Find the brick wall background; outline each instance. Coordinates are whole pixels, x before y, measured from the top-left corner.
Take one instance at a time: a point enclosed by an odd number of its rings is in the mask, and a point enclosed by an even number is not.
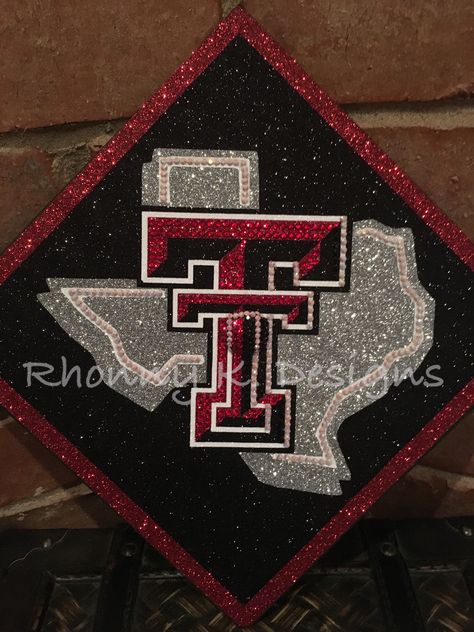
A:
[[[225,13],[238,3],[233,0],[159,0],[102,0],[63,1],[45,0],[20,0],[12,5],[3,0],[0,42],[0,250],[13,239],[163,81],[182,63]],[[474,69],[474,4],[468,0],[309,0],[248,0],[242,3],[309,73],[469,235],[474,236]],[[19,425],[4,413],[0,420],[0,527],[76,527],[111,525],[117,521],[115,514],[68,470]],[[474,513],[474,415],[463,420],[377,504],[372,513],[379,516],[442,516]]]

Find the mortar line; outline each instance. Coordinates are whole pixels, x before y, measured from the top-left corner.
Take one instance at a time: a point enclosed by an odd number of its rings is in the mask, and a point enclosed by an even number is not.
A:
[[[363,128],[373,129],[378,128],[427,128],[437,130],[449,130],[474,127],[474,101],[452,101],[401,103],[367,104],[351,104],[342,108]]]
[[[437,130],[449,130],[474,127],[474,100],[448,100],[444,101],[400,103],[346,104],[340,106],[364,129],[388,128],[427,128]],[[9,131],[0,133],[0,151],[33,146],[51,153],[57,153],[75,146],[88,143],[95,136],[111,136],[120,129],[127,119],[120,118],[111,120],[61,124],[48,127]]]
[[[474,476],[467,474],[461,474],[424,465],[418,462],[407,475],[409,478],[428,483],[432,482],[434,477],[441,479],[445,482],[450,489],[458,491],[469,491],[474,490]]]
[[[52,491],[44,493],[38,496],[16,501],[0,507],[0,519],[26,513],[41,508],[47,507],[87,495],[92,494],[91,490],[84,484],[82,483],[67,489],[58,488]]]

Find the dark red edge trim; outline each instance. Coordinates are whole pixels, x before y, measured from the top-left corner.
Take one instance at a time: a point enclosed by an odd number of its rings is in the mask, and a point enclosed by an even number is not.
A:
[[[241,34],[399,195],[472,270],[474,263],[474,248],[467,236],[432,203],[384,152],[343,112],[339,109],[286,52],[282,50],[251,16],[239,7],[221,22],[210,36],[154,95],[144,105],[0,257],[0,283],[4,282],[80,201],[93,189],[115,164],[218,55],[234,37]],[[0,379],[0,403],[79,476],[119,514],[240,626],[248,626],[257,620],[342,534],[448,430],[474,404],[474,380],[465,385],[451,401],[359,492],[245,605],[240,602],[105,475],[6,382]]]

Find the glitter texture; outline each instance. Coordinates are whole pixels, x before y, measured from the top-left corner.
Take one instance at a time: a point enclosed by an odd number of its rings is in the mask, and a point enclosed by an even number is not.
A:
[[[305,260],[305,275],[318,261],[319,241],[340,224],[341,219],[331,218],[298,219],[294,217],[288,218],[276,218],[267,214],[265,219],[257,220],[250,216],[231,216],[215,215],[208,217],[199,214],[183,213],[178,216],[170,217],[166,213],[144,213],[144,225],[147,260],[144,267],[149,277],[166,261],[167,254],[168,240],[177,237],[192,237],[204,239],[273,240],[305,240],[318,242]],[[146,277],[142,280],[152,281],[154,279]]]
[[[167,382],[171,372],[176,371],[177,382],[181,384],[188,376],[198,381],[205,379],[205,359],[207,355],[207,335],[199,332],[167,332],[167,291],[159,289],[138,289],[135,282],[117,279],[49,279],[50,292],[39,295],[39,300],[66,332],[92,354],[97,365],[110,387],[148,410],[154,410],[168,394],[173,387]],[[195,367],[195,376],[191,375],[190,366]],[[82,296],[83,300],[79,304],[76,299]]]
[[[434,302],[418,281],[413,238],[409,229],[394,230],[372,221],[355,222],[352,256],[351,291],[347,293],[321,293],[319,336],[283,335],[278,336],[279,361],[284,365],[298,367],[306,379],[297,385],[295,450],[292,454],[242,453],[243,458],[257,477],[266,484],[323,494],[341,494],[340,481],[350,479],[350,472],[337,440],[338,429],[345,419],[384,395],[395,380],[394,369],[401,376],[408,370],[415,371],[431,347],[434,321]],[[337,375],[346,381],[342,389],[325,374],[331,365],[339,367]],[[319,362],[322,369],[321,375],[312,372]],[[401,254],[394,250],[393,239]]]
[[[143,166],[142,204],[150,206],[159,206],[238,209],[242,208],[259,209],[259,189],[258,156],[256,152],[242,152],[219,150],[190,150],[161,148],[154,150],[152,162]]]

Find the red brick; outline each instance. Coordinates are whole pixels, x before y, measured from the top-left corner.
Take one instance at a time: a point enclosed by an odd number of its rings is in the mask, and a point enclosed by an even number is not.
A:
[[[473,40],[474,4],[469,0],[384,0],[377,2],[370,0],[346,0],[339,2],[328,0],[301,0],[290,2],[286,0],[245,0],[244,6],[284,48],[288,50],[316,81],[324,89],[338,102],[426,101],[456,95],[468,94],[474,92],[474,63]]]
[[[26,227],[57,192],[59,188],[52,175],[52,157],[45,152],[32,148],[6,149],[0,151],[0,251],[4,249],[18,234],[22,229]]]
[[[108,528],[113,527],[121,521],[118,515],[96,495],[90,494],[78,498],[33,510],[26,513],[0,518],[0,531],[12,528],[23,529],[90,528]]]
[[[405,518],[446,517],[474,515],[474,477],[464,477],[425,467],[420,465],[415,467],[389,490],[373,507],[370,511],[370,516],[381,518],[401,519]]]
[[[368,128],[366,131],[438,206],[469,235],[474,238],[474,179],[472,175],[474,171],[474,127],[445,130],[412,127],[398,128]]]
[[[2,506],[52,490],[60,486],[69,486],[77,483],[78,479],[60,460],[40,444],[38,440],[25,430],[19,423],[15,421],[0,428],[0,506]]]
[[[455,425],[453,429],[439,441],[433,449],[422,459],[421,463],[426,466],[449,472],[473,476],[474,478],[474,411]]]
[[[0,115],[0,132],[17,127],[28,128],[67,122],[108,119],[130,115],[190,54],[216,25],[220,16],[219,0],[201,0],[197,3],[186,0],[136,0],[132,2],[84,0],[80,2],[43,0],[35,1],[21,0],[8,9],[4,8],[0,33],[3,67],[0,73],[0,89],[2,108]]]

